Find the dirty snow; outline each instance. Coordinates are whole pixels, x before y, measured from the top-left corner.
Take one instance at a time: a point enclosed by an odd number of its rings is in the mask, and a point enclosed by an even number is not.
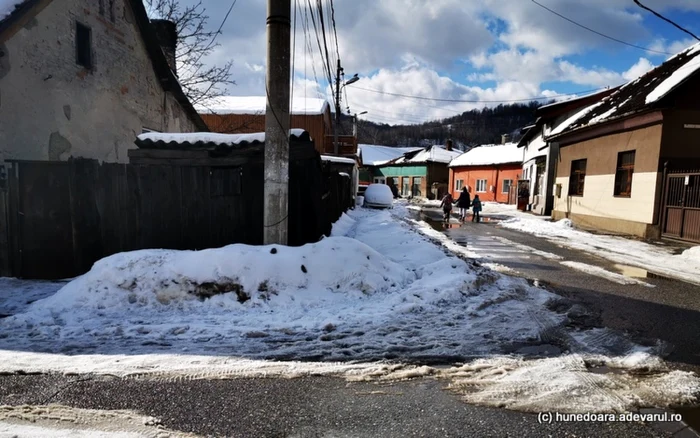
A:
[[[339,376],[351,380],[393,380],[425,376],[445,380],[469,402],[527,410],[587,411],[591,405],[598,411],[630,410],[642,406],[664,406],[693,400],[700,388],[697,377],[689,373],[664,370],[640,380],[631,373],[642,362],[664,363],[654,355],[665,350],[663,344],[641,347],[621,333],[579,324],[570,315],[581,313],[573,303],[519,279],[506,276],[462,259],[417,233],[399,217],[408,210],[396,207],[392,212],[362,209],[351,211],[335,224],[332,235],[316,244],[296,247],[234,245],[203,251],[144,250],[118,254],[97,262],[91,271],[62,287],[56,294],[17,310],[17,314],[0,320],[0,372],[90,373],[163,378],[293,377],[305,375]],[[621,373],[593,376],[584,369],[592,361],[620,364]],[[410,365],[434,361],[467,364],[448,368]]]
[[[6,278],[0,277],[0,318],[18,313],[24,312],[29,305],[38,300],[49,297],[57,292],[68,281],[50,281],[24,280],[12,278]]]
[[[555,222],[544,221],[540,219],[519,216],[500,223],[502,227],[529,233],[543,237],[561,246],[592,253],[620,264],[638,267],[660,275],[700,284],[700,249],[694,247],[682,254],[674,255],[670,248],[618,236],[599,235],[572,228],[571,220],[565,219]]]
[[[132,411],[122,410],[97,410],[83,409],[53,404],[34,406],[0,406],[0,436],[4,437],[81,438],[122,438],[161,437],[182,438],[195,437],[195,435],[167,430],[160,425],[160,421],[153,417],[147,417]]]

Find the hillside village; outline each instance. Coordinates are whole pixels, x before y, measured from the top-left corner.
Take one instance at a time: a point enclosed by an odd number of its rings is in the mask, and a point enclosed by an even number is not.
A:
[[[405,41],[376,40],[357,53],[347,39],[348,6],[328,0],[313,2],[268,1],[267,22],[260,5],[206,5],[185,0],[0,0],[0,436],[30,436],[697,436],[700,425],[700,118],[700,42],[640,48],[668,55],[654,65],[640,61],[631,68],[610,65],[603,73],[625,81],[572,93],[562,78],[541,79],[536,91],[526,79],[533,61],[519,60],[519,77],[495,78],[501,71],[482,72],[515,34],[529,39],[543,29],[502,16],[507,30],[485,26],[483,32],[500,41],[485,52],[460,40],[473,72],[431,71],[440,84],[432,89],[416,79],[437,49],[400,32],[425,58],[405,56],[394,71],[379,62]],[[251,16],[267,31],[265,66],[244,57],[244,42],[252,42]],[[676,2],[658,9],[688,22],[697,13]],[[615,9],[645,22],[663,16],[658,11],[643,19],[632,4]],[[535,9],[572,26],[573,20],[536,1]],[[583,69],[572,54],[557,74]],[[389,25],[375,3],[363,12]],[[376,67],[350,76],[359,59]],[[486,14],[487,1],[474,14],[460,10],[462,20]],[[415,32],[430,15],[419,4]],[[360,20],[354,29],[358,45],[368,30]],[[231,49],[243,59],[216,64]],[[379,83],[390,70],[394,76],[383,89]],[[447,48],[453,37],[447,36],[436,47]],[[455,92],[437,93],[453,82]]]

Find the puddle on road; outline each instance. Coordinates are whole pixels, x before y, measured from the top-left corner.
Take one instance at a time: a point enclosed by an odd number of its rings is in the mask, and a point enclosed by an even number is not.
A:
[[[659,279],[671,281],[679,281],[672,278],[653,273],[646,270],[638,267],[620,264],[614,264],[613,267],[616,271],[625,276],[635,278],[644,278]]]

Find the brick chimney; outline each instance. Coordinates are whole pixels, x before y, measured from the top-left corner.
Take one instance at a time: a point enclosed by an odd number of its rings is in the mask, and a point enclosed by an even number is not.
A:
[[[174,22],[168,20],[154,19],[151,22],[159,43],[167,61],[173,73],[177,76],[176,58],[177,38],[178,38],[176,26]]]
[[[452,140],[448,139],[445,144],[445,149],[448,151],[452,151],[453,147],[453,144]]]
[[[509,142],[510,140],[510,134],[502,134],[502,137],[501,144],[505,144]]]

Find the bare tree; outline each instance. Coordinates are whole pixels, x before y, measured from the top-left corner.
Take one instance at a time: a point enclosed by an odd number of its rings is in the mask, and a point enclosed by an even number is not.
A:
[[[215,30],[211,30],[207,25],[209,18],[201,1],[189,6],[182,6],[178,0],[143,0],[152,18],[165,19],[175,23],[178,36],[177,43],[176,60],[178,72],[178,78],[183,90],[193,104],[201,102],[224,94],[226,86],[236,84],[231,78],[231,69],[234,61],[229,61],[222,65],[206,65],[203,60],[219,46],[215,39],[221,34],[221,26]]]

